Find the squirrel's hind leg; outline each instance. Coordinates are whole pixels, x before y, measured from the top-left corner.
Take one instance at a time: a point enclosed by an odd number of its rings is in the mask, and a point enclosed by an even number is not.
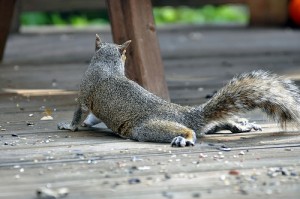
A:
[[[260,131],[262,130],[261,126],[254,123],[250,123],[247,119],[243,118],[239,118],[235,120],[237,121],[231,120],[230,120],[223,122],[218,122],[207,125],[202,132],[202,134],[213,134],[218,132],[219,131],[224,130],[228,130],[232,132],[233,133],[242,133],[249,132],[252,130],[256,131]]]
[[[87,117],[82,124],[82,126],[87,127],[91,127],[102,122],[101,120],[97,118],[94,114],[90,112]]]
[[[196,140],[196,136],[195,132],[191,129],[179,123],[163,120],[150,120],[146,122],[143,122],[140,126],[133,128],[131,136],[133,136],[131,138],[139,141],[160,142],[167,142],[171,143],[171,146],[181,147],[188,146],[192,146],[194,145]]]

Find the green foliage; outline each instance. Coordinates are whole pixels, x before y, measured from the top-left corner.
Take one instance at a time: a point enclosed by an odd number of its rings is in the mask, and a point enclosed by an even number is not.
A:
[[[51,22],[54,24],[59,26],[60,25],[66,25],[67,23],[61,16],[59,13],[54,13],[50,15]]]
[[[94,12],[91,11],[87,12],[69,12],[65,13],[51,12],[25,12],[21,14],[21,24],[26,26],[47,25],[63,26],[64,25],[71,25],[75,27],[82,27],[91,24],[107,24],[109,23],[108,19],[108,15],[106,11],[100,11]]]
[[[239,7],[235,7],[221,6],[217,9],[217,15],[216,13],[215,21],[220,22],[227,22],[225,21],[233,22],[246,23],[248,20],[248,16],[243,13],[246,12]]]
[[[219,6],[206,5],[200,8],[193,8],[184,6],[180,7],[172,7],[168,6],[164,7],[155,7],[153,10],[155,20],[157,24],[168,24],[172,23],[193,24],[209,24],[232,23],[246,24],[248,22],[249,18],[247,11],[244,7],[240,6],[225,5]],[[67,24],[77,27],[82,27],[88,25],[100,25],[109,23],[108,14],[106,10],[100,11],[76,12],[63,13],[51,12],[52,13],[34,12],[26,12],[21,14],[21,21],[22,25],[58,25],[56,26],[69,25]]]
[[[85,26],[89,24],[89,22],[86,16],[82,15],[78,15],[80,16],[74,16],[70,18],[70,21],[73,26],[77,27],[81,27]]]
[[[169,7],[164,7],[154,8],[154,14],[155,20],[157,24],[177,23],[194,24],[207,24],[228,23],[242,23],[244,24],[248,22],[248,14],[244,7],[238,6],[228,6],[230,5],[217,6],[207,5],[200,8],[178,7],[179,8]]]
[[[21,24],[26,25],[42,25],[49,24],[50,22],[49,18],[45,13],[39,12],[29,12],[27,13],[23,13],[21,16]]]

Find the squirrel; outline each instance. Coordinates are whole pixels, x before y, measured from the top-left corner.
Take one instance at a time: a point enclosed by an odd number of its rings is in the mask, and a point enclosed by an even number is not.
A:
[[[296,125],[300,125],[300,96],[298,88],[292,81],[271,73],[260,70],[242,74],[233,78],[232,80],[209,99],[206,103],[196,106],[183,106],[166,101],[151,93],[133,81],[129,80],[125,75],[125,70],[126,48],[130,45],[130,40],[121,45],[102,42],[99,36],[96,33],[95,53],[82,79],[80,86],[78,101],[78,106],[75,112],[71,123],[64,122],[58,123],[58,129],[65,129],[76,131],[83,122],[87,126],[92,126],[102,121],[110,129],[121,137],[139,141],[162,142],[167,142],[176,147],[194,146],[196,138],[208,134],[215,133],[220,130],[228,130],[234,133],[248,132],[252,130],[261,130],[260,126],[245,120],[241,121],[236,121],[232,119],[235,114],[242,113],[258,108],[264,112],[270,117],[285,127],[288,122]]]

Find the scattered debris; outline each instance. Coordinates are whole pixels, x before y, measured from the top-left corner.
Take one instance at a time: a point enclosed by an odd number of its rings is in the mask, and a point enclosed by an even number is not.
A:
[[[56,189],[56,190],[44,187],[40,188],[38,188],[36,192],[37,198],[40,199],[57,199],[65,197],[69,194],[69,189],[67,188],[62,188]]]
[[[172,199],[173,197],[173,195],[169,192],[163,191],[162,194],[163,196],[169,199]]]
[[[16,65],[13,67],[14,71],[19,71],[20,67],[19,65]]]
[[[149,166],[144,166],[140,167],[137,167],[138,170],[150,170],[152,168]]]
[[[297,173],[294,171],[293,170],[281,167],[271,167],[270,169],[269,167],[267,174],[268,176],[273,178],[279,176],[281,174],[283,176],[297,176]]]
[[[192,196],[194,198],[200,198],[201,196],[201,194],[199,193],[193,193]]]
[[[144,159],[138,158],[135,156],[134,155],[131,159],[132,162],[141,161]]]
[[[199,154],[199,158],[204,158],[208,157],[208,155],[201,153]]]
[[[298,175],[295,171],[291,171],[290,174],[292,176],[298,176]]]
[[[241,173],[237,170],[230,170],[229,173],[231,175],[235,175],[236,176],[240,174]]]
[[[48,108],[46,108],[43,106],[39,109],[44,110],[43,114],[45,115],[40,119],[43,120],[53,120],[53,117],[51,116],[52,114],[52,110]]]
[[[293,149],[291,148],[285,148],[285,151],[293,151]]]
[[[227,147],[223,145],[221,147],[217,148],[219,150],[229,152],[227,151],[231,151],[231,148]]]
[[[165,173],[164,176],[166,180],[169,179],[171,179],[171,175],[167,173]]]
[[[46,116],[51,116],[52,114],[52,110],[48,108],[45,108],[43,114]]]
[[[225,175],[221,175],[220,178],[220,180],[224,181],[225,179],[226,181],[226,176]]]
[[[52,87],[57,87],[57,81],[58,80],[54,79],[52,81]]]
[[[226,157],[221,153],[223,152],[219,152],[218,155],[214,155],[213,158],[214,160],[218,160],[223,159]]]
[[[75,156],[80,158],[81,159],[85,159],[86,158],[84,153],[80,150],[75,150],[73,151],[75,154]]]
[[[53,117],[49,115],[47,116],[43,116],[40,120],[46,121],[51,120],[53,120]]]
[[[94,159],[90,159],[86,162],[89,164],[97,164],[98,162],[98,161]]]
[[[239,189],[239,192],[243,195],[247,195],[249,193],[244,189]]]
[[[138,178],[132,178],[128,180],[128,183],[131,184],[137,184],[141,183],[141,180]]]
[[[204,90],[204,88],[200,87],[196,90],[198,91],[199,91],[199,92]]]
[[[27,126],[34,126],[34,123],[32,122],[26,121]]]

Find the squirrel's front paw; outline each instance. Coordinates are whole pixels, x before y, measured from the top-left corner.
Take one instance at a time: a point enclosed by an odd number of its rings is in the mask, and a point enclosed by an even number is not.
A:
[[[188,140],[181,136],[178,136],[176,137],[172,140],[171,145],[173,147],[182,147],[189,146],[193,146],[195,145],[194,141],[192,141]]]
[[[71,126],[71,124],[66,122],[62,122],[57,124],[57,128],[60,130],[69,130],[74,131],[78,130],[78,128],[73,126]]]

